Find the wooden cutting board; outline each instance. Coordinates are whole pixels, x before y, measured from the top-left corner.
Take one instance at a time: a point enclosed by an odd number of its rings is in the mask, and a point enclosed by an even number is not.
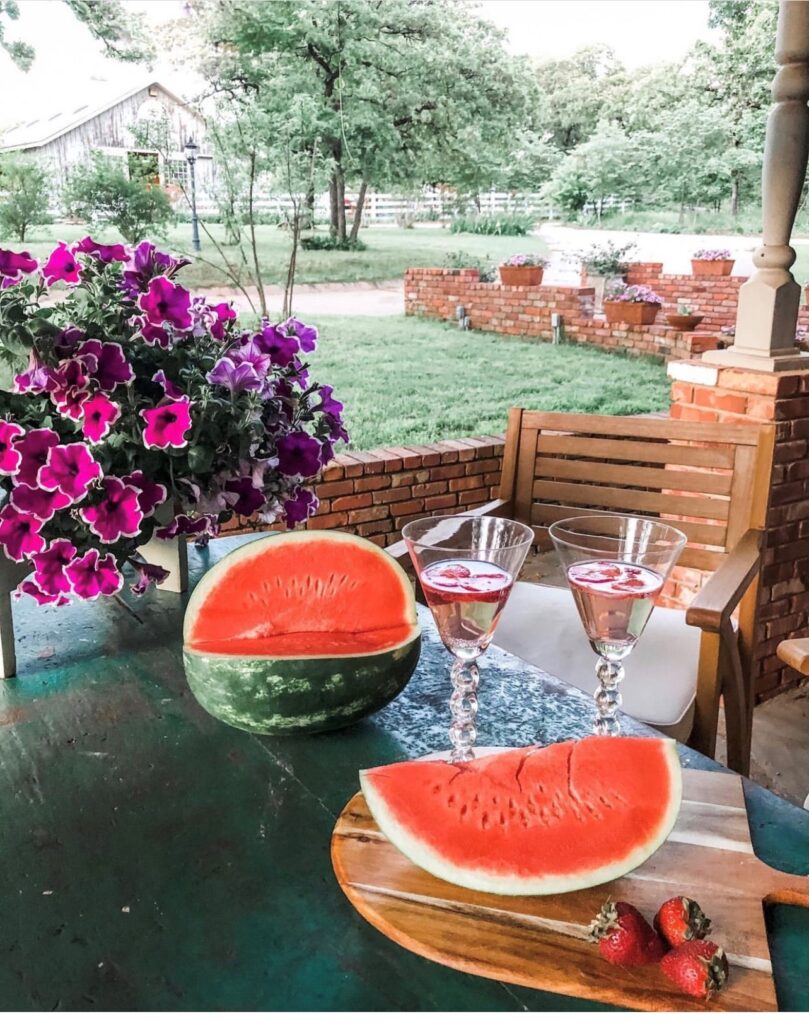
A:
[[[355,909],[385,935],[411,951],[450,967],[501,981],[636,1009],[651,1010],[776,1010],[777,1005],[762,906],[769,901],[809,905],[809,878],[776,871],[755,858],[740,776],[685,769],[682,807],[674,830],[662,847],[638,869],[607,885],[556,896],[508,897],[480,893],[441,881],[413,865],[381,835],[360,793],[354,796],[339,816],[332,838],[332,860],[337,879]],[[587,926],[607,897],[632,902],[651,920],[662,902],[675,895],[687,895],[697,900],[714,922],[711,938],[724,947],[731,965],[730,984],[706,1005],[679,992],[655,965],[636,969],[614,968],[601,959],[596,946],[586,941]]]

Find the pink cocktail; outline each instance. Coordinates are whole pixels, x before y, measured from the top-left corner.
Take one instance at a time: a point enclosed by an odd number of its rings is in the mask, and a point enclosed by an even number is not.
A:
[[[567,571],[567,578],[587,635],[590,640],[612,648],[617,656],[624,650],[630,650],[638,640],[651,614],[655,599],[663,587],[663,577],[653,569],[628,563],[603,560],[591,560],[572,564]]]

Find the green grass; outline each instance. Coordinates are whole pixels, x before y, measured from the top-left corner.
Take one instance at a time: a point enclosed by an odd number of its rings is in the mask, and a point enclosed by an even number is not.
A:
[[[336,396],[345,403],[347,424],[352,437],[352,447],[360,450],[410,442],[421,443],[504,431],[507,409],[514,404],[536,409],[613,414],[630,414],[667,410],[669,389],[664,366],[651,360],[608,353],[591,348],[509,340],[495,334],[461,331],[448,324],[403,317],[347,317],[323,316],[316,319],[322,338],[311,363],[317,380],[334,385]]]
[[[401,277],[408,266],[441,266],[447,252],[462,250],[480,258],[489,258],[494,262],[509,255],[528,250],[546,254],[547,248],[539,238],[509,238],[450,233],[448,229],[433,227],[408,229],[373,227],[362,231],[360,236],[368,248],[361,252],[320,251],[298,252],[297,284],[315,284],[329,282],[379,281]],[[290,244],[289,233],[275,226],[263,225],[257,228],[260,263],[265,283],[279,285],[285,280]],[[46,257],[56,240],[74,241],[88,233],[86,226],[61,222],[34,228],[24,246],[12,240],[0,240],[0,247],[16,249],[25,248],[38,258]],[[183,271],[180,278],[188,287],[196,289],[229,284],[222,269],[222,262],[212,243],[203,235],[201,256],[216,266],[200,261]],[[170,229],[164,243],[173,251],[190,254],[190,224],[180,224]],[[118,240],[115,230],[105,230],[94,234],[100,241]],[[225,234],[219,225],[210,225],[210,231],[220,243]],[[237,260],[236,249],[225,247],[225,253],[229,261]]]

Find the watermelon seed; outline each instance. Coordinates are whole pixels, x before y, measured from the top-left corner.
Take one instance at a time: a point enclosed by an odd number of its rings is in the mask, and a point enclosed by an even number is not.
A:
[[[489,816],[487,812],[484,812],[482,816],[481,822],[483,829],[487,828],[489,820]]]
[[[469,805],[465,804],[461,807],[460,812],[460,816],[463,817],[467,814],[468,810],[468,806]]]
[[[450,807],[454,806],[455,802],[455,798],[454,794],[450,795],[447,801],[447,806]]]
[[[440,785],[435,785],[432,791],[433,795],[437,795],[440,791],[441,789]]]
[[[502,827],[506,824],[506,820],[505,815],[501,811],[499,817],[499,822]]]

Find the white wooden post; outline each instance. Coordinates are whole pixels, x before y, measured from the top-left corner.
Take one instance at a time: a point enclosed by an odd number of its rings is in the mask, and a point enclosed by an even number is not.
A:
[[[16,659],[12,612],[12,593],[33,569],[29,562],[15,563],[0,553],[0,679],[13,677],[16,673]]]
[[[755,272],[740,289],[734,345],[727,349],[703,354],[703,361],[717,364],[774,371],[809,368],[809,358],[798,351],[794,341],[802,290],[789,270],[797,255],[789,243],[806,174],[809,140],[809,4],[803,0],[780,0],[775,55],[778,68],[772,87],[773,104],[767,122],[762,184],[763,222],[763,245],[754,255]]]

